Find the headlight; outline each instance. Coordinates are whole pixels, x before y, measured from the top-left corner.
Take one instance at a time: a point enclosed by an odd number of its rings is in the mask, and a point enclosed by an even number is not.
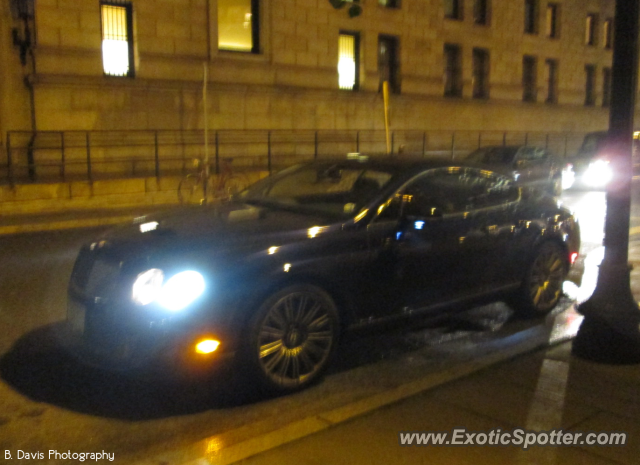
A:
[[[165,282],[158,298],[158,303],[167,309],[174,311],[183,309],[203,293],[205,289],[205,284],[203,276],[199,273],[195,271],[185,271],[175,275]]]
[[[203,277],[200,273],[191,270],[178,273],[174,275],[163,283],[164,279],[164,274],[162,270],[158,269],[151,269],[138,275],[133,285],[132,300],[139,305],[147,305],[155,301],[160,305],[169,310],[174,311],[180,310],[186,307],[204,292],[206,285]]]
[[[597,160],[590,163],[587,169],[584,174],[584,182],[589,185],[594,186],[605,186],[610,180],[612,176],[612,172],[608,161],[604,160]]]
[[[164,277],[162,270],[158,269],[151,269],[138,275],[133,285],[132,294],[132,298],[134,302],[140,305],[146,305],[156,300],[161,289]]]
[[[561,177],[562,189],[564,190],[568,189],[572,187],[575,181],[575,175],[572,164],[567,164],[563,169],[561,173]]]

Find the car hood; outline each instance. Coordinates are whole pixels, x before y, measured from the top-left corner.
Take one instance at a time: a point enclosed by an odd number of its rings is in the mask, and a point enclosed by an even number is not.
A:
[[[106,232],[97,241],[128,254],[147,252],[151,249],[169,248],[176,250],[207,248],[222,248],[229,249],[236,245],[246,247],[259,245],[272,242],[280,244],[314,236],[318,230],[327,231],[332,225],[339,228],[343,224],[334,218],[321,215],[304,213],[278,208],[229,202],[215,205],[181,207],[158,214],[145,216],[137,218],[130,224],[120,226]]]

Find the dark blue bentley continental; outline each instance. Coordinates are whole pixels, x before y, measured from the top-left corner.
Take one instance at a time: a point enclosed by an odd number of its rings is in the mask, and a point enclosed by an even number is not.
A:
[[[518,313],[530,315],[546,314],[561,298],[563,281],[579,250],[579,227],[572,215],[551,197],[515,185],[509,177],[474,166],[434,160],[369,159],[358,155],[350,159],[328,160],[295,166],[255,184],[229,202],[184,208],[156,217],[145,217],[105,233],[81,249],[69,283],[68,319],[82,358],[97,365],[142,369],[158,360],[174,362],[180,366],[232,357],[266,390],[289,391],[305,387],[322,373],[336,350],[341,332],[361,326],[418,314],[429,316],[444,313],[453,305],[488,298],[508,301]]]

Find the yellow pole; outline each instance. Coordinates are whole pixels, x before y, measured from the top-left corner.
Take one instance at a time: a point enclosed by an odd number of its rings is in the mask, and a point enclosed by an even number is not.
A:
[[[385,129],[386,143],[387,155],[391,155],[391,146],[389,130],[389,117],[388,113],[389,109],[389,83],[385,80],[382,85],[383,95],[384,109]]]
[[[203,83],[203,108],[204,116],[203,120],[204,126],[204,172],[205,174],[203,182],[203,193],[204,197],[202,201],[203,204],[207,202],[207,191],[210,174],[209,156],[208,135],[208,120],[207,97],[208,69],[208,63],[204,61],[203,66],[204,70]]]

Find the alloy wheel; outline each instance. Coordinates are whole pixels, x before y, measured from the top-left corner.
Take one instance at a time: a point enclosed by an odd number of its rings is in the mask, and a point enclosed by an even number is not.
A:
[[[256,345],[259,366],[271,384],[284,388],[295,388],[310,381],[325,367],[335,345],[337,330],[336,310],[330,299],[322,293],[303,291],[287,292],[274,302],[268,309],[258,328]]]
[[[531,266],[529,281],[529,293],[532,306],[537,310],[541,312],[547,311],[553,308],[560,298],[566,270],[565,261],[559,248],[553,244],[549,244],[548,246],[542,247],[533,262]]]

